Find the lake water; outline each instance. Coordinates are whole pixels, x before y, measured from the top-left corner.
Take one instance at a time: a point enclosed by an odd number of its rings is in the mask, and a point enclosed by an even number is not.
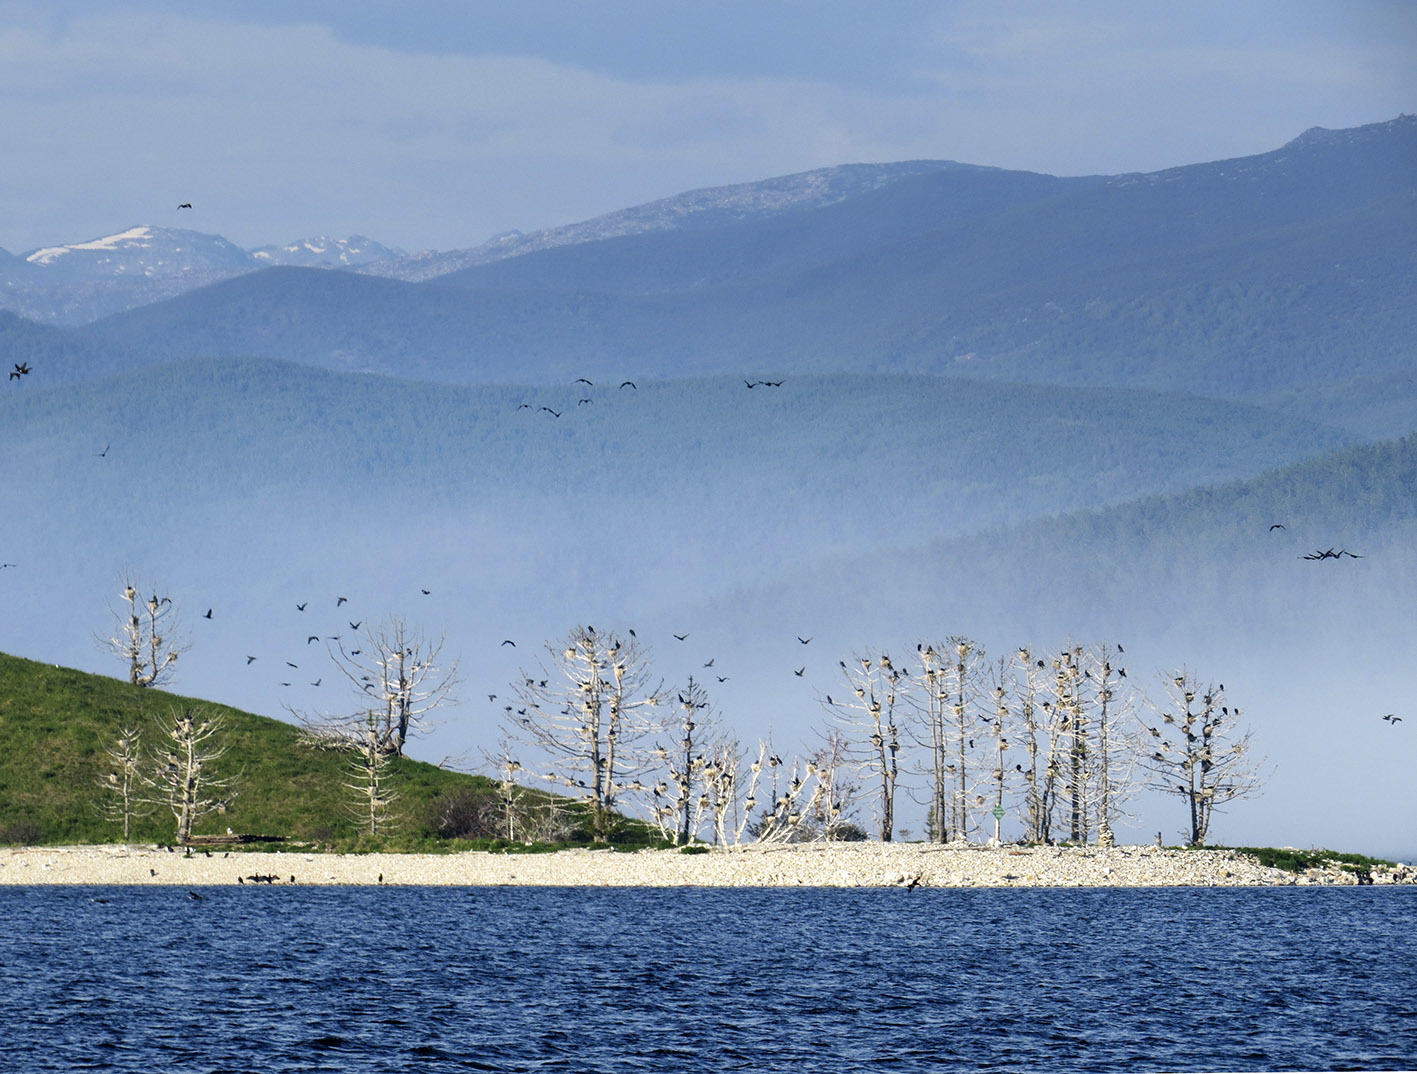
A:
[[[1417,888],[1063,890],[394,888],[247,887],[181,888],[0,888],[0,1069],[19,1071],[532,1071],[1125,1071],[1393,1069],[1417,1067]]]

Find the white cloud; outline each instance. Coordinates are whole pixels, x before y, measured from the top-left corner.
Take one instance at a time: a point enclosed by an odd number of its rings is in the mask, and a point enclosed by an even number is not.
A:
[[[1269,149],[1313,124],[1341,126],[1390,118],[1413,87],[1408,42],[1330,41],[1299,29],[1267,42],[1253,33],[1184,35],[1135,16],[1136,6],[1100,5],[1093,20],[1053,7],[946,7],[911,54],[912,76],[873,88],[821,77],[626,77],[536,57],[407,52],[344,40],[314,24],[261,25],[129,14],[67,20],[62,30],[14,21],[0,29],[0,210],[6,223],[0,243],[15,251],[166,219],[180,200],[198,206],[182,222],[251,245],[312,234],[361,232],[406,247],[470,245],[501,229],[561,223],[695,187],[851,161],[938,157],[1063,173],[1138,170]]]

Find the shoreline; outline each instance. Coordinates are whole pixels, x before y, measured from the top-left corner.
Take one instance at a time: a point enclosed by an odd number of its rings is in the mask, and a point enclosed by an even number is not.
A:
[[[529,855],[480,850],[446,854],[380,853],[350,855],[299,850],[229,852],[194,848],[190,854],[156,845],[113,845],[0,848],[0,886],[43,885],[149,886],[215,886],[243,884],[353,886],[752,887],[1197,887],[1358,885],[1356,874],[1335,868],[1312,869],[1297,874],[1260,865],[1229,850],[1167,850],[1152,846],[1072,847],[968,846],[870,843],[859,844],[748,845],[691,854],[659,849],[622,852],[579,848]],[[1375,885],[1417,884],[1417,869],[1376,867],[1370,874]]]

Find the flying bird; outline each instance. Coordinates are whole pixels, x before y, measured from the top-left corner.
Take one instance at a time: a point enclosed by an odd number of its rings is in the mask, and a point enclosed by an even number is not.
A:
[[[632,381],[627,380],[621,383],[618,388],[623,389],[628,387],[637,391],[637,385]]]
[[[297,609],[302,612],[305,611],[308,604],[308,601],[303,603],[299,603],[296,605]]]
[[[554,418],[559,418],[562,413],[554,410],[548,406],[542,406],[540,409],[551,414]]]
[[[203,618],[204,618],[209,620],[213,618],[213,610],[214,609],[210,608],[204,613]]]
[[[346,603],[348,598],[341,596],[337,596],[337,608],[341,606]]]
[[[803,667],[794,671],[794,675],[798,677],[803,677],[805,672],[805,665]]]
[[[680,635],[681,634],[673,634],[672,636],[677,640],[682,642],[686,640],[689,635],[688,633]]]
[[[256,656],[248,655],[246,658],[246,662],[248,666],[258,658]]]
[[[805,638],[798,636],[797,639],[801,644],[806,645],[810,643],[813,639],[813,637]]]
[[[24,376],[29,374],[31,370],[27,363],[22,362],[15,364],[13,369],[9,375],[9,379],[13,380],[17,380]]]
[[[420,590],[422,594],[426,596],[431,594],[431,590],[424,588]]]
[[[1270,526],[1269,529],[1271,532],[1277,529],[1284,529],[1287,527],[1281,523],[1275,523]]]
[[[516,647],[516,643],[511,639],[505,639],[501,642],[501,646],[509,646]]]
[[[594,383],[583,377],[582,377],[575,380],[574,383],[583,383],[589,386],[593,386]]]
[[[178,211],[185,209],[192,209],[193,207],[192,203],[182,203],[177,206]]]
[[[96,453],[96,457],[100,457],[101,458],[106,457],[111,446],[111,444],[107,444],[102,452]]]
[[[1381,717],[1385,721],[1395,726],[1396,722],[1401,722],[1403,718],[1390,713]]]
[[[319,640],[319,635],[312,635],[307,637],[307,645],[315,642]]]
[[[352,630],[359,630],[361,625],[362,625],[362,621],[355,622],[351,621],[349,624]]]

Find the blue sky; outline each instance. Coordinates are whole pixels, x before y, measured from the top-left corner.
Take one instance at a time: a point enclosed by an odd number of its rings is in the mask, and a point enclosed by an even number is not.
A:
[[[938,158],[1063,174],[1139,171],[1269,150],[1311,126],[1350,127],[1417,110],[1417,5],[1379,0],[1167,4],[1092,0],[1069,4],[770,0],[550,0],[363,3],[346,0],[103,0],[0,1],[0,244],[12,252],[95,237],[138,223],[194,227],[250,246],[314,235],[359,233],[410,249],[474,246],[496,232],[565,223],[697,187],[744,181],[845,162]]]

